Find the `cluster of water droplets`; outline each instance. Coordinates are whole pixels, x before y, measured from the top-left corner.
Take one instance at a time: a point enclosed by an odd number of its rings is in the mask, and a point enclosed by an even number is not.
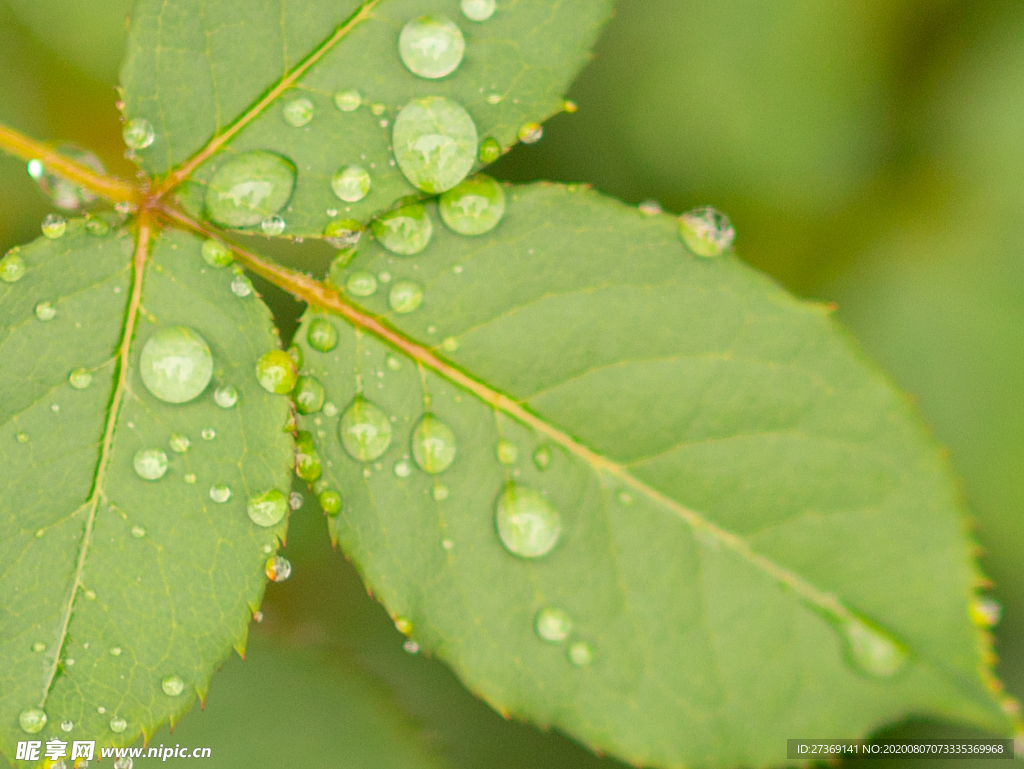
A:
[[[27,165],[28,173],[36,182],[55,207],[69,211],[80,209],[96,200],[96,195],[58,175],[49,172],[41,160],[33,158]],[[95,154],[73,145],[58,145],[55,149],[57,153],[101,175],[105,173],[104,165]]]

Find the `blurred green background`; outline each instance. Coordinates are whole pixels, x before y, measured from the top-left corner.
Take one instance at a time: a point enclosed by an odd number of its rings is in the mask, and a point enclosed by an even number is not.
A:
[[[996,637],[1000,675],[1015,696],[1024,696],[1024,264],[1024,6],[1019,0],[886,0],[622,0],[592,63],[571,90],[580,112],[552,119],[541,144],[514,149],[494,170],[502,179],[583,181],[632,203],[653,197],[674,213],[708,202],[727,212],[737,226],[739,254],[801,295],[838,303],[838,317],[915,401],[960,475],[983,565],[1005,610]],[[246,663],[234,658],[213,682],[205,711],[188,714],[173,735],[162,730],[153,743],[212,746],[216,768],[287,762],[306,767],[590,767],[618,765],[590,755],[565,738],[506,721],[465,692],[441,664],[402,651],[403,640],[339,554],[330,550],[323,518],[311,500],[294,517],[286,553],[296,567],[291,581],[269,587],[262,624],[254,625]],[[48,141],[69,141],[94,149],[112,171],[131,177],[135,168],[124,159],[114,92],[129,0],[0,0],[0,120]],[[48,203],[18,161],[0,157],[0,251],[36,236]],[[323,269],[330,253],[316,244],[274,247],[275,256],[306,269]],[[300,307],[291,299],[263,285],[287,336]],[[964,733],[953,726],[913,719],[897,728],[902,735]]]

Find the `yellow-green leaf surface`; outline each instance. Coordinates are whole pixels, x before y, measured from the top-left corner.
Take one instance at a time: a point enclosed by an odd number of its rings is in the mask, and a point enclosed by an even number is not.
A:
[[[289,418],[287,399],[264,391],[254,376],[257,357],[277,345],[268,310],[256,295],[236,296],[233,270],[209,268],[200,255],[200,241],[183,233],[152,235],[141,276],[132,267],[141,262],[132,233],[90,234],[81,220],[73,220],[61,238],[35,241],[19,250],[26,269],[18,282],[0,282],[0,545],[0,751],[13,760],[16,741],[29,739],[96,740],[99,746],[128,744],[180,715],[206,690],[211,676],[233,647],[243,650],[250,615],[265,589],[264,564],[284,536],[285,522],[263,529],[246,515],[249,496],[274,488],[287,492],[291,437],[282,430]],[[192,401],[174,404],[157,398],[144,382],[143,349],[158,333],[185,326],[204,339],[213,357],[208,385]],[[46,726],[31,735],[21,728],[21,715],[35,708],[46,713]],[[237,403],[226,409],[222,404],[227,386],[237,391]],[[217,503],[210,490],[223,484],[231,498]],[[165,372],[188,362],[165,360]]]
[[[934,714],[1006,734],[1011,727],[988,683],[984,639],[968,618],[977,579],[949,471],[905,401],[856,351],[821,306],[796,300],[733,257],[698,259],[681,245],[674,218],[644,215],[588,191],[542,185],[510,190],[507,215],[487,239],[459,237],[439,225],[429,248],[405,259],[366,242],[337,285],[358,271],[376,278],[376,293],[355,299],[366,311],[358,331],[341,318],[310,313],[299,332],[306,374],[323,382],[327,403],[301,420],[317,445],[324,474],[314,488],[338,490],[344,499],[331,531],[401,627],[425,650],[448,661],[467,685],[502,712],[565,731],[594,749],[653,766],[764,766],[780,762],[787,737],[852,737],[913,714]],[[560,534],[545,554],[543,514],[514,546],[502,544],[502,506],[518,512],[556,511]],[[423,306],[405,315],[390,310],[390,289],[406,279],[424,288]],[[542,640],[535,628],[544,609],[560,609],[572,623],[564,639]],[[339,342],[326,353],[307,341],[311,322],[332,322]]]
[[[521,0],[498,2],[494,14],[485,21],[472,21],[462,12],[459,0],[312,0],[300,3],[259,0],[242,5],[228,0],[143,0],[136,4],[122,79],[126,118],[148,120],[156,132],[152,144],[136,153],[144,169],[158,176],[184,164],[216,137],[238,131],[223,149],[197,168],[186,196],[199,209],[205,194],[205,185],[223,164],[250,150],[275,152],[293,165],[298,174],[292,198],[278,213],[286,222],[285,236],[319,236],[332,218],[365,220],[404,195],[417,192],[394,162],[391,137],[399,111],[415,98],[443,97],[462,105],[474,121],[479,142],[491,136],[505,149],[515,143],[523,124],[538,122],[565,108],[561,97],[586,58],[601,26],[611,13],[611,0]],[[400,57],[399,39],[405,24],[426,15],[457,24],[465,41],[465,55],[456,70],[439,80],[414,75]],[[370,192],[358,202],[342,200],[332,191],[331,180],[336,171],[358,165],[371,176]],[[295,126],[286,119],[286,107],[296,99],[307,99],[313,112],[308,121]],[[357,109],[341,111],[334,97],[353,90],[362,98]]]

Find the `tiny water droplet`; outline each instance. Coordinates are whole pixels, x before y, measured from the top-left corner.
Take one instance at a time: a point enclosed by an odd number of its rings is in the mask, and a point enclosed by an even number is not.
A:
[[[550,552],[558,542],[561,532],[560,515],[542,495],[532,487],[509,483],[499,496],[497,502],[496,523],[499,536],[506,548],[515,555],[525,558],[539,558]]]
[[[506,206],[504,189],[496,180],[484,174],[480,174],[464,181],[442,195],[439,204],[439,209],[442,219],[451,230],[463,235],[474,236],[486,233],[495,228],[504,215]]]
[[[310,123],[313,118],[315,109],[312,101],[307,98],[302,97],[291,100],[285,103],[282,109],[282,114],[285,121],[293,127],[302,127]]]
[[[578,107],[577,103],[571,100],[565,100],[562,105],[563,111],[567,114],[574,114],[578,111]]]
[[[182,678],[176,675],[168,675],[161,680],[161,688],[166,696],[176,697],[182,694],[185,688],[185,683]]]
[[[315,377],[307,376],[299,376],[293,395],[298,412],[302,414],[310,414],[318,412],[322,409],[325,399],[325,393],[323,385]]]
[[[122,756],[117,758],[116,758],[112,766],[112,769],[133,769],[133,759],[128,756]]]
[[[860,619],[855,618],[845,621],[843,629],[851,662],[862,672],[875,677],[891,677],[903,668],[907,660],[907,653],[894,639],[883,631]]]
[[[994,599],[985,597],[980,597],[972,600],[969,609],[970,616],[974,624],[979,627],[986,628],[995,627],[1000,622],[1002,615],[1002,607],[1000,603]]]
[[[388,369],[392,371],[397,371],[401,369],[402,365],[400,359],[396,356],[390,354],[385,358],[385,363]]]
[[[134,538],[142,538],[146,535],[146,531],[143,527],[137,526],[133,526],[131,533]]]
[[[476,126],[469,114],[460,104],[446,98],[432,96],[410,101],[400,112],[395,121],[393,132],[394,156],[402,172],[413,185],[427,193],[437,194],[455,187],[468,175],[477,158],[478,138]]]
[[[16,436],[16,440],[20,443],[25,444],[23,443],[28,443],[29,439],[29,435],[23,431],[19,431]]]
[[[260,611],[256,611],[253,615],[253,620],[257,623],[262,623],[264,618],[264,614]]]
[[[728,216],[712,207],[704,206],[690,210],[679,217],[679,230],[681,238],[689,250],[697,256],[706,257],[717,257],[731,248],[735,238],[735,230]]]
[[[496,10],[496,0],[461,0],[461,9],[464,15],[469,19],[476,22],[482,22],[491,18]]]
[[[49,321],[56,317],[57,311],[50,302],[46,301],[37,304],[34,311],[37,318],[42,321]]]
[[[587,642],[581,641],[577,641],[570,645],[567,656],[570,662],[574,665],[580,667],[586,666],[591,664],[593,660],[593,652],[591,646]]]
[[[376,278],[372,273],[362,271],[351,274],[345,284],[346,291],[354,296],[363,297],[371,296],[377,291],[378,283]]]
[[[249,297],[253,292],[253,286],[251,281],[246,275],[236,275],[230,285],[232,293],[241,298]]]
[[[110,719],[109,726],[112,732],[119,733],[124,732],[127,727],[127,722],[124,718],[118,717]]]
[[[177,433],[172,435],[169,442],[171,450],[180,454],[186,453],[190,447],[190,440],[186,435]]]
[[[411,442],[413,456],[417,465],[427,473],[436,474],[444,472],[453,462],[457,452],[455,435],[446,424],[436,417],[428,413],[423,416],[413,431]]]
[[[216,268],[222,268],[230,265],[234,260],[231,250],[221,241],[216,239],[211,238],[204,241],[201,251],[204,261],[209,265]]]
[[[294,511],[302,508],[305,500],[301,493],[292,491],[289,495],[288,500],[290,509]]]
[[[299,431],[296,437],[295,472],[298,477],[308,482],[312,483],[320,477],[322,470],[321,461],[313,443],[311,433],[304,431]]]
[[[413,312],[421,305],[424,294],[422,287],[413,280],[399,280],[392,286],[389,296],[389,304],[396,313],[405,314]]]
[[[343,446],[352,457],[360,461],[367,462],[375,460],[384,454],[392,440],[392,429],[390,421],[385,413],[375,405],[360,396],[356,396],[345,411],[339,423],[339,433]]]
[[[96,600],[96,594],[92,589],[88,589],[84,591],[85,597],[89,600]]]
[[[183,476],[183,479],[186,483],[194,485],[197,481],[197,476],[193,473],[188,473]]]
[[[414,74],[424,78],[433,79],[442,78],[454,71],[462,61],[465,49],[465,40],[459,27],[449,19],[442,17],[422,16],[407,23],[402,30],[399,40],[399,52],[405,66]]]
[[[117,657],[122,654],[122,649],[119,647],[112,647],[109,651],[110,655]],[[103,711],[99,711],[102,713]]]
[[[55,403],[51,405],[51,411],[56,412],[54,413],[59,412],[60,408],[59,404]]]
[[[318,501],[322,509],[327,515],[331,516],[336,514],[340,511],[342,503],[342,499],[339,493],[332,489],[326,489],[319,494]]]
[[[330,402],[326,402],[323,408],[323,412],[327,417],[331,417],[335,416],[338,412],[338,408],[334,403]]]
[[[532,121],[521,126],[518,132],[519,141],[525,144],[534,144],[542,140],[544,128],[538,123]]]
[[[196,399],[206,388],[213,374],[213,358],[208,343],[196,332],[183,326],[174,326],[162,330],[153,335],[144,345],[140,360],[140,372],[143,382],[150,393],[160,400],[169,403],[183,403]]]
[[[73,721],[64,719],[66,720],[61,721],[60,726],[61,730],[65,732],[69,732],[73,730],[74,726]]]
[[[6,283],[15,283],[23,278],[27,270],[26,263],[17,250],[11,249],[0,261],[0,280]]]
[[[403,644],[403,650],[412,655],[418,654],[420,650],[419,644],[415,640],[407,639]]]
[[[362,104],[362,96],[358,90],[353,89],[349,89],[338,93],[334,97],[334,101],[337,108],[343,112],[351,112],[357,110]]]
[[[390,273],[386,271],[381,271],[377,276],[378,280],[382,283],[387,283],[391,281],[392,277]]]
[[[434,487],[432,491],[432,495],[435,501],[442,501],[448,498],[450,492],[448,487],[446,485],[438,483]]]
[[[168,467],[168,457],[161,449],[147,449],[138,451],[134,456],[133,463],[135,471],[140,478],[147,480],[158,480],[166,474]]]
[[[489,164],[495,162],[501,157],[502,149],[498,141],[492,137],[488,137],[480,144],[478,157],[480,161],[485,164]]]
[[[46,647],[44,643],[40,642],[35,642],[32,646],[32,651],[38,653],[44,651]]]
[[[282,234],[286,228],[286,222],[281,216],[274,214],[267,217],[261,221],[260,226],[263,233],[268,236],[276,236]]]
[[[216,437],[216,433],[215,429],[211,428],[204,428],[201,432],[201,436],[203,440],[210,441],[214,440]]]
[[[395,475],[402,478],[408,477],[412,471],[412,465],[408,460],[404,458],[395,463],[394,468]]]
[[[292,392],[298,379],[298,375],[295,363],[289,355],[282,350],[273,350],[264,354],[259,360],[256,367],[256,376],[262,388],[270,393],[285,394]]]
[[[365,198],[371,187],[372,182],[369,172],[363,167],[356,165],[351,165],[337,171],[331,179],[331,187],[335,195],[340,199],[347,202],[356,202]]]
[[[238,155],[224,162],[214,174],[208,186],[205,198],[207,216],[220,225],[233,228],[250,227],[260,224],[283,208],[291,197],[295,185],[296,171],[293,164],[281,156],[265,151],[257,150]]]
[[[211,499],[215,502],[221,504],[228,502],[232,495],[232,490],[227,485],[219,484],[211,487],[209,494]]]
[[[453,352],[457,351],[460,345],[457,338],[449,336],[444,339],[441,344],[441,348],[447,352]]]
[[[406,256],[416,254],[424,250],[428,244],[433,233],[433,224],[423,205],[412,203],[384,213],[372,222],[373,233],[382,246],[393,253]]]
[[[49,239],[57,239],[63,236],[66,230],[67,224],[65,219],[61,216],[54,214],[48,214],[44,219],[41,225],[42,234]]]
[[[265,573],[270,580],[276,583],[282,582],[288,579],[291,574],[292,568],[291,562],[281,556],[274,556],[265,563]]]
[[[29,734],[34,734],[40,732],[45,726],[47,722],[47,717],[44,711],[38,708],[30,708],[21,712],[19,716],[19,723],[22,730]]]
[[[500,463],[507,465],[512,465],[517,461],[519,453],[518,448],[515,444],[505,439],[502,439],[497,442],[496,449],[496,454]]]
[[[69,383],[73,389],[82,390],[88,388],[92,381],[92,373],[88,370],[84,368],[80,368],[71,372],[69,376]]]
[[[250,519],[259,526],[266,527],[274,526],[284,519],[289,509],[288,501],[284,493],[275,488],[266,491],[261,494],[251,497],[247,506],[247,512]]]
[[[134,118],[126,123],[122,130],[122,134],[124,142],[131,150],[141,150],[147,148],[152,145],[155,139],[155,130],[149,121],[144,118]]]
[[[453,549],[454,545],[453,540],[447,538],[442,540],[442,546],[445,550],[449,550]]]
[[[323,318],[319,318],[312,321],[307,332],[307,342],[312,348],[321,352],[328,352],[334,349],[338,343],[338,333],[336,328],[331,321]]]
[[[538,470],[543,471],[549,467],[552,459],[552,453],[550,447],[546,445],[541,445],[533,452],[533,461]]]
[[[214,400],[219,407],[226,409],[231,408],[236,405],[238,398],[238,391],[233,386],[224,386],[216,390],[214,394]]]
[[[654,216],[663,213],[663,209],[659,201],[652,199],[647,199],[638,204],[638,210],[646,216]]]
[[[551,607],[547,607],[540,610],[535,617],[535,629],[537,634],[541,639],[554,643],[560,643],[568,637],[572,628],[572,622],[568,614],[562,609]]]

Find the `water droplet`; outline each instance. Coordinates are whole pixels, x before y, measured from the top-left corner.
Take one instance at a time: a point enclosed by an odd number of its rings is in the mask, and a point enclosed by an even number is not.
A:
[[[412,101],[403,107],[395,121],[393,132],[394,156],[402,172],[413,185],[429,194],[437,194],[453,188],[463,180],[471,170],[477,157],[478,141],[476,126],[468,113],[460,104],[442,97],[426,97]]]
[[[260,224],[261,231],[268,236],[276,236],[282,234],[286,228],[286,221],[280,216],[275,214],[269,216],[262,220]]]
[[[565,100],[562,105],[563,111],[567,114],[575,114],[578,110],[578,105],[574,101],[570,100]]]
[[[91,216],[87,216],[85,224],[86,231],[91,235],[96,236],[103,236],[109,234],[110,226],[105,220]],[[118,292],[116,288],[114,292]]]
[[[495,105],[499,104],[503,100],[503,96],[498,93],[493,93],[488,95],[486,99],[489,104]]]
[[[139,451],[135,454],[133,462],[134,468],[139,477],[148,480],[158,480],[166,474],[168,467],[168,457],[161,449],[147,449]]]
[[[1002,615],[1002,607],[1000,603],[994,599],[985,597],[986,598],[975,598],[971,603],[969,609],[971,619],[974,624],[979,627],[988,628],[995,627],[1000,622]]]
[[[535,631],[541,639],[554,643],[560,643],[568,637],[572,628],[572,621],[566,612],[558,608],[546,607],[538,612],[535,619]]]
[[[289,509],[288,501],[284,493],[275,488],[254,496],[250,498],[247,507],[248,516],[256,524],[263,527],[270,527],[279,523],[286,515]]]
[[[88,388],[92,381],[92,374],[88,369],[80,368],[71,372],[69,376],[69,383],[73,389],[82,390]]]
[[[501,157],[502,149],[498,141],[491,137],[487,137],[480,145],[478,157],[480,161],[485,164],[489,164],[495,162]]]
[[[27,733],[32,734],[38,733],[43,729],[47,722],[47,717],[44,711],[38,708],[30,708],[21,712],[19,716],[19,722],[22,730]]]
[[[531,487],[518,484],[508,484],[498,498],[496,520],[499,537],[507,549],[515,555],[525,558],[536,558],[544,556],[552,550],[558,541],[561,531],[560,515],[541,494]]]
[[[322,509],[327,515],[331,516],[336,514],[340,511],[342,503],[342,498],[338,492],[332,489],[326,489],[319,494],[318,500]]]
[[[65,210],[73,210],[78,209],[96,200],[96,195],[76,185],[72,182],[58,175],[47,172],[42,162],[36,159],[29,162],[28,173],[38,184],[41,189],[50,199],[55,207]],[[62,144],[55,147],[58,153],[92,170],[101,176],[106,172],[103,164],[95,154],[74,145]]]
[[[307,333],[307,342],[312,348],[321,352],[328,352],[334,349],[338,343],[338,333],[336,328],[331,321],[323,318],[319,318],[312,321],[309,326]]]
[[[331,187],[335,195],[340,199],[347,202],[357,202],[367,196],[371,186],[371,177],[367,170],[357,165],[351,165],[337,171],[331,179]]]
[[[305,500],[301,493],[292,491],[289,495],[288,500],[290,509],[294,511],[302,508],[304,504]]]
[[[26,264],[20,255],[17,250],[11,249],[0,261],[0,279],[6,283],[15,283],[23,278],[27,270]]]
[[[211,428],[204,428],[201,432],[201,436],[203,440],[210,441],[214,440],[216,437],[216,433],[215,429]]]
[[[228,502],[232,495],[232,490],[227,485],[219,484],[211,487],[209,494],[211,499],[215,502],[221,504]]]
[[[54,413],[59,412],[60,408],[59,404],[55,403],[51,405],[51,411],[56,412]]]
[[[233,157],[220,166],[210,181],[205,197],[206,211],[210,219],[226,227],[250,227],[259,224],[282,209],[290,199],[295,184],[296,172],[292,163],[279,155],[264,151],[251,151]]]
[[[137,526],[133,526],[131,533],[134,538],[142,538],[146,535],[146,531],[143,527]]]
[[[513,464],[517,461],[519,452],[517,446],[513,443],[504,439],[500,439],[496,446],[496,454],[498,459],[502,464],[509,465]]]
[[[843,630],[847,643],[849,656],[853,664],[864,673],[877,677],[891,677],[904,667],[908,657],[905,650],[892,638],[884,632],[862,620],[854,618],[845,622]]]
[[[214,400],[219,407],[226,409],[231,408],[236,405],[239,396],[237,389],[231,386],[225,386],[217,389],[214,394]]]
[[[323,411],[326,416],[331,417],[335,416],[338,412],[338,407],[333,403],[328,401],[324,404]]]
[[[592,663],[593,659],[593,652],[591,646],[587,642],[581,641],[577,641],[570,645],[567,656],[570,662],[574,665],[580,667],[586,666]]]
[[[358,221],[345,219],[346,220],[332,220],[325,229],[323,235],[325,241],[336,248],[343,249],[349,249],[357,245],[365,228]],[[355,250],[347,253],[350,261]]]
[[[385,363],[388,369],[392,371],[396,371],[400,370],[402,366],[401,362],[398,357],[390,354],[386,358]]]
[[[414,281],[408,280],[399,280],[392,286],[389,296],[389,304],[396,313],[405,314],[413,312],[421,305],[424,295],[422,287]]]
[[[273,350],[261,356],[256,367],[256,377],[263,389],[271,393],[288,394],[294,389],[298,378],[297,370],[294,362],[288,354],[282,350]]]
[[[32,651],[38,653],[44,651],[46,647],[44,643],[40,642],[35,642],[32,646]]]
[[[339,424],[339,434],[344,447],[351,456],[359,461],[368,462],[375,460],[384,454],[391,442],[392,436],[392,427],[387,415],[375,405],[360,396],[356,396],[343,414]]]
[[[169,441],[171,450],[180,454],[186,453],[190,447],[190,439],[185,435],[176,433],[171,436]]]
[[[232,281],[230,285],[232,293],[241,298],[247,297],[253,293],[253,286],[251,281],[246,275],[237,275]]]
[[[494,229],[505,214],[505,193],[503,187],[492,178],[483,174],[479,174],[471,179],[466,180],[442,195],[439,205],[441,218],[450,229],[462,235],[481,235]]]
[[[304,357],[301,347],[293,343],[287,350],[288,354],[292,359],[298,371],[303,367]]]
[[[110,719],[109,726],[112,732],[119,733],[124,732],[127,727],[127,722],[124,718],[118,717]]]
[[[221,241],[213,238],[205,240],[202,246],[202,256],[205,262],[211,266],[217,268],[222,268],[230,265],[234,260],[232,253],[228,247]]]
[[[533,461],[538,470],[543,471],[549,467],[552,459],[552,453],[550,447],[546,445],[541,445],[533,452]]]
[[[345,284],[346,291],[354,296],[365,297],[373,295],[376,292],[378,285],[376,277],[372,273],[362,271],[351,274]]]
[[[159,331],[146,342],[142,350],[139,367],[142,380],[149,392],[161,401],[172,403],[186,403],[198,397],[208,385],[213,373],[213,359],[208,343],[196,332],[183,326],[174,326]]]
[[[445,550],[449,550],[453,549],[454,545],[453,540],[447,538],[442,540],[442,546]]]
[[[70,720],[63,720],[60,724],[61,730],[65,732],[69,732],[73,730],[75,724]]]
[[[172,697],[176,697],[182,694],[185,688],[185,683],[182,678],[176,675],[168,675],[161,680],[161,688],[166,696]]]
[[[57,239],[63,236],[66,230],[67,224],[64,218],[55,214],[48,214],[44,219],[41,225],[42,234],[49,239]]]
[[[122,756],[115,759],[111,769],[133,769],[133,759],[128,756]]]
[[[412,471],[412,464],[406,459],[404,458],[395,463],[394,470],[395,475],[402,478],[408,477]]]
[[[351,112],[356,110],[362,105],[362,96],[358,90],[350,89],[337,93],[334,97],[335,104],[340,111],[345,112]]]
[[[29,437],[27,433],[23,431],[19,431],[16,436],[16,439],[18,442],[23,444],[29,442]]]
[[[654,216],[663,213],[663,209],[659,201],[652,199],[647,199],[638,204],[638,210],[646,216]]]
[[[399,51],[403,62],[412,73],[424,78],[435,79],[441,78],[453,72],[461,63],[465,49],[465,40],[459,27],[449,19],[442,17],[422,16],[407,23],[400,34],[399,43]]]
[[[112,647],[109,651],[112,656],[119,657],[122,653],[122,649],[119,647]],[[101,713],[104,711],[100,711]]]
[[[307,98],[299,98],[293,99],[285,103],[282,109],[282,114],[286,122],[295,127],[301,127],[310,123],[314,115],[314,104]]]
[[[298,411],[302,414],[316,413],[322,409],[325,399],[325,392],[323,386],[318,379],[310,376],[301,376],[297,381],[293,396]]]
[[[194,485],[197,481],[197,476],[193,473],[188,473],[183,476],[183,479],[186,483]]]
[[[312,437],[309,432],[301,431],[296,436],[295,472],[298,477],[308,482],[312,483],[320,477],[322,470],[321,461],[312,441]]]
[[[375,236],[387,250],[400,255],[414,255],[424,250],[429,242],[433,233],[433,224],[424,206],[413,203],[384,213],[372,222],[372,228]]]
[[[412,435],[412,452],[417,465],[426,472],[432,474],[438,474],[443,472],[453,463],[456,453],[456,442],[455,435],[446,424],[431,414],[425,414],[415,428]]]
[[[265,572],[268,578],[274,582],[282,582],[288,579],[291,574],[292,568],[291,562],[281,556],[275,556],[267,560],[265,567]]]
[[[387,283],[391,281],[392,277],[391,273],[385,271],[381,271],[377,276],[378,280],[382,283]]]
[[[461,9],[464,15],[469,19],[476,22],[482,22],[491,18],[496,10],[496,0],[461,0]]]
[[[435,485],[432,491],[432,495],[435,501],[442,501],[448,498],[450,492],[447,486],[440,484]]]
[[[735,229],[727,216],[713,207],[707,206],[693,209],[679,216],[679,230],[682,240],[691,252],[700,257],[716,257],[730,249],[735,238]]]
[[[403,644],[403,649],[408,653],[414,655],[418,654],[420,650],[419,644],[415,640],[407,639]]]
[[[459,346],[459,342],[457,338],[453,337],[448,337],[443,340],[441,344],[441,348],[447,352],[454,352],[458,350]]]
[[[538,123],[532,121],[521,126],[518,132],[518,137],[521,142],[525,144],[534,144],[542,140],[544,128]]]
[[[262,623],[264,616],[261,611],[256,611],[253,615],[253,620],[257,623]]]
[[[136,118],[127,122],[123,127],[122,134],[124,142],[129,149],[134,150],[141,150],[147,148],[152,145],[155,139],[155,132],[154,128],[149,121],[144,118]]]
[[[35,307],[35,314],[38,319],[42,321],[49,321],[56,317],[57,311],[49,301],[39,302]]]

